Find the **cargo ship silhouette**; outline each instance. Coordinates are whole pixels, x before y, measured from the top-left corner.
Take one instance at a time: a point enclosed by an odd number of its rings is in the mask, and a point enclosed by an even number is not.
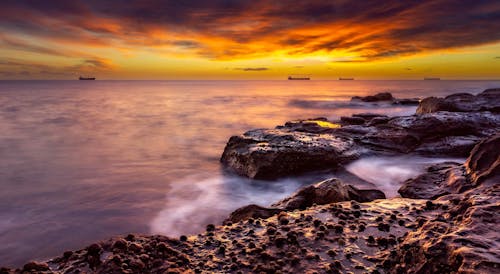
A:
[[[80,80],[94,80],[97,78],[93,77],[84,77],[80,76],[79,79]]]
[[[288,80],[310,80],[310,76],[306,75],[289,75],[288,78]]]

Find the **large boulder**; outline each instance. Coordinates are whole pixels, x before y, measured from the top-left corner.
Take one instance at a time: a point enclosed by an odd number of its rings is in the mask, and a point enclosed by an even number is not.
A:
[[[285,129],[277,129],[271,130],[260,129],[247,132],[243,135],[231,137],[225,148],[221,158],[221,162],[240,175],[256,179],[273,179],[284,176],[299,174],[305,172],[324,169],[332,169],[358,158],[360,154],[356,144],[351,138],[332,135],[334,134],[319,134],[297,131],[292,131]]]
[[[431,113],[441,111],[464,112],[490,111],[496,113],[500,112],[500,89],[488,89],[475,96],[468,93],[459,93],[450,95],[444,98],[429,97],[422,100],[417,109],[416,113],[419,114]]]
[[[346,185],[336,178],[332,178],[327,180],[308,186],[302,188],[292,195],[272,205],[273,207],[280,208],[287,210],[304,209],[313,205],[314,204],[320,205],[344,201],[354,200],[360,202],[368,202],[377,199],[385,199],[385,196],[383,192],[374,189],[370,190],[360,190],[350,185]]]

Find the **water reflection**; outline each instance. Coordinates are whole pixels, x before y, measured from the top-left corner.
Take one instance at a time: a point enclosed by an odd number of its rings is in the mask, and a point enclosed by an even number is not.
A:
[[[356,112],[374,112],[392,115],[414,112],[415,107],[385,107],[366,105],[339,107],[338,102],[348,103],[352,95],[361,96],[388,91],[398,98],[434,96],[460,92],[478,92],[490,87],[498,86],[499,82],[455,81],[293,81],[171,81],[0,81],[0,243],[0,264],[18,265],[30,259],[50,257],[117,234],[133,232],[148,233],[152,231],[175,235],[188,228],[188,232],[200,231],[207,221],[217,223],[236,207],[253,202],[265,205],[274,202],[304,183],[311,183],[310,179],[283,180],[272,184],[264,184],[221,175],[218,160],[228,137],[254,128],[273,127],[286,121],[317,117],[326,117],[333,119]],[[300,106],[292,102],[327,102],[321,105]]]

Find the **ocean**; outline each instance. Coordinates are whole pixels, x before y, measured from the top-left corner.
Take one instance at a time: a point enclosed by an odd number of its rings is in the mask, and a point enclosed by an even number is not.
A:
[[[232,175],[220,166],[219,158],[229,137],[254,128],[270,128],[290,120],[320,117],[334,119],[355,113],[372,112],[394,115],[408,115],[415,112],[416,107],[350,102],[350,96],[390,92],[397,98],[441,96],[459,92],[479,93],[487,88],[500,87],[500,81],[313,81],[0,81],[0,244],[0,266],[19,266],[28,260],[43,259],[62,254],[65,250],[82,248],[93,242],[128,233],[152,233],[173,236],[202,232],[208,223],[219,224],[233,209],[252,203],[266,206],[292,193],[301,186],[326,178],[330,174],[305,175],[271,182],[251,180]],[[444,160],[418,157],[380,157],[358,160],[346,168],[391,197],[396,196],[399,183],[421,172],[428,163]]]

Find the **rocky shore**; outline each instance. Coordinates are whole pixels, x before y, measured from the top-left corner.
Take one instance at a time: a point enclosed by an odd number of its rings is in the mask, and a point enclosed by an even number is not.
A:
[[[65,252],[62,256],[43,262],[29,262],[20,269],[1,268],[0,273],[36,272],[41,273],[333,273],[500,273],[500,235],[498,231],[500,216],[500,89],[489,89],[477,95],[456,94],[441,98],[430,97],[420,101],[415,115],[396,117],[365,113],[332,121],[322,118],[289,122],[274,129],[257,129],[229,139],[220,161],[232,172],[251,178],[271,180],[276,178],[323,170],[342,171],[344,165],[361,157],[376,155],[395,155],[408,154],[434,156],[467,156],[466,163],[446,162],[429,166],[425,173],[401,183],[400,197],[387,199],[381,191],[374,189],[359,189],[335,177],[303,188],[291,196],[268,207],[249,205],[236,210],[220,225],[208,224],[205,232],[197,235],[188,235],[175,239],[158,235],[128,235],[93,244],[81,250]],[[415,99],[394,99],[392,95],[383,94],[352,99],[365,101],[384,100],[410,104]]]

